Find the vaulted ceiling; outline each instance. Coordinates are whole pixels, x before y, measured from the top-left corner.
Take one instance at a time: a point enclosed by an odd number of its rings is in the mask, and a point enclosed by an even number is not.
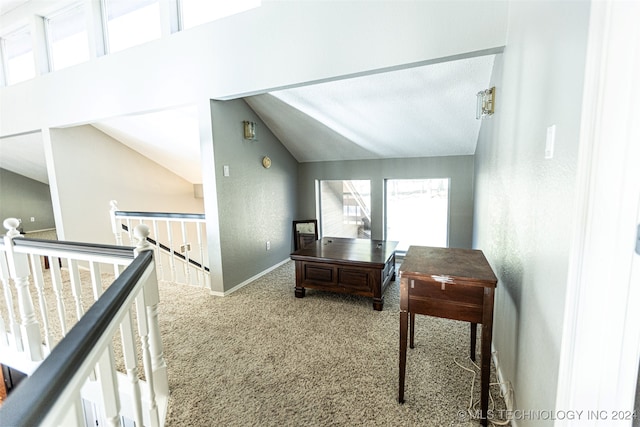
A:
[[[296,88],[250,97],[245,100],[299,162],[388,158],[424,157],[474,154],[480,123],[476,118],[476,93],[488,85],[494,62],[494,55],[464,59]]]
[[[277,91],[244,98],[248,104],[299,162],[410,157],[423,157],[474,154],[480,123],[475,117],[475,93],[488,87],[495,55],[487,55],[440,63]],[[95,127],[167,168],[191,183],[201,183],[197,113],[195,107],[184,108],[123,117],[92,123]],[[48,182],[41,134],[35,133],[0,139],[0,167],[42,182]]]

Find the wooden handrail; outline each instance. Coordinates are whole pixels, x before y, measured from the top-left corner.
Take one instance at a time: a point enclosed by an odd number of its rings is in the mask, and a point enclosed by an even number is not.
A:
[[[187,261],[187,258],[182,254],[161,243],[158,242],[150,237],[147,237],[147,241],[153,245],[158,247],[168,253],[173,253],[173,255],[183,260],[183,261]],[[210,272],[209,267],[204,266],[196,261],[192,259],[188,259],[188,263],[192,265],[205,271]],[[123,230],[128,232],[129,228],[125,224],[121,224]]]
[[[200,220],[204,221],[206,218],[204,214],[186,213],[174,213],[152,212],[119,211],[114,211],[115,217],[123,217],[146,218],[160,218],[183,219]]]
[[[134,247],[76,242],[27,238],[21,237],[16,237],[13,239],[15,252],[27,252],[31,253],[33,251],[22,251],[22,248],[38,249],[37,253],[40,255],[51,255],[60,257],[61,253],[69,253],[75,257],[79,254],[103,257],[115,258],[132,259],[134,254]]]

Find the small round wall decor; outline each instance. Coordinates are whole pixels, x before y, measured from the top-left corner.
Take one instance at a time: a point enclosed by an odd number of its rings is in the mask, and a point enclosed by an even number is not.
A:
[[[270,168],[271,164],[271,160],[268,156],[264,156],[262,160],[262,164],[264,168]]]

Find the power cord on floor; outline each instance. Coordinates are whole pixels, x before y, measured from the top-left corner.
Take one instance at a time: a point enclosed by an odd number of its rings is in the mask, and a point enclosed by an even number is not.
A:
[[[474,409],[480,402],[478,401],[474,403],[473,397],[474,393],[475,381],[477,376],[477,372],[470,368],[463,366],[454,356],[454,363],[464,370],[473,374],[471,382],[470,397],[469,405],[467,409],[468,414],[473,418],[476,412]],[[510,383],[502,383],[497,382],[495,383],[490,383],[489,386],[500,386],[500,396],[506,401],[507,397],[503,393],[502,386],[506,384],[508,387],[508,393],[512,393],[512,389]],[[510,425],[510,420],[500,420],[490,419],[489,422],[495,426],[503,426]],[[489,409],[494,412],[495,409],[495,402],[491,393],[489,391],[490,404]],[[476,369],[480,372],[480,367],[474,362],[469,359],[469,360]],[[511,396],[508,397],[510,400]]]

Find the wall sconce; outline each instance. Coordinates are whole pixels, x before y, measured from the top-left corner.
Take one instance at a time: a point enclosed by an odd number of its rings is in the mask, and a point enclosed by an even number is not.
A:
[[[255,122],[247,121],[243,121],[244,133],[244,139],[251,140],[255,140],[256,136]]]
[[[481,119],[487,116],[490,116],[494,114],[495,100],[495,87],[481,91],[477,93],[476,119]]]

